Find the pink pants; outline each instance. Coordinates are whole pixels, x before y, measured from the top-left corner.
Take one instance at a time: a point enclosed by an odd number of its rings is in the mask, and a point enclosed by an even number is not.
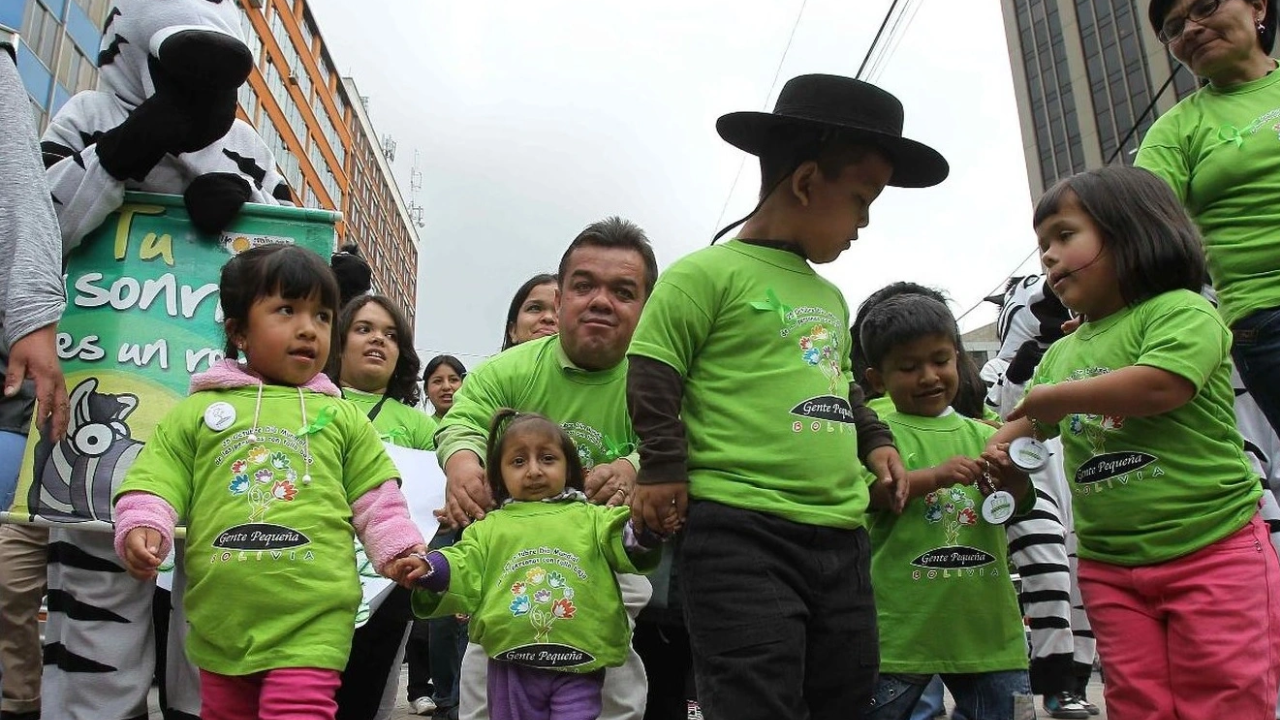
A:
[[[1079,563],[1079,586],[1106,673],[1105,698],[1109,718],[1113,720],[1203,720],[1213,718],[1240,720],[1269,720],[1274,717],[1280,667],[1280,567],[1265,525],[1257,516],[1241,530],[1190,555],[1154,566],[1126,567],[1082,559]]]
[[[281,668],[245,676],[228,676],[200,670],[201,686],[202,720],[333,720],[337,710],[335,695],[340,682],[340,671],[314,668]]]

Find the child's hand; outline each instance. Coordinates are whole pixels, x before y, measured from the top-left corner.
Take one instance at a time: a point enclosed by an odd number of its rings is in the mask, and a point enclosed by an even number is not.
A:
[[[953,486],[957,484],[966,485],[973,485],[983,476],[983,467],[976,459],[960,456],[955,456],[934,468],[936,485],[939,489]]]
[[[1057,391],[1056,385],[1037,385],[1028,393],[1022,401],[1009,415],[1006,420],[1010,422],[1023,418],[1046,425],[1056,425],[1067,415],[1072,411],[1068,408],[1059,407],[1058,397],[1061,393]]]
[[[151,528],[143,527],[136,527],[127,534],[124,545],[125,552],[124,556],[127,572],[133,577],[140,580],[151,580],[157,576],[157,570],[164,558],[160,557],[158,553],[162,537],[160,532]]]
[[[877,482],[887,488],[890,494],[890,507],[897,515],[902,513],[910,496],[910,483],[907,472],[895,447],[886,445],[874,449],[867,455],[864,465],[877,478]]]
[[[420,544],[411,547],[403,552],[385,568],[385,576],[403,586],[410,589],[414,589],[416,580],[430,572],[431,568],[428,562],[423,558],[428,550],[426,546]]]
[[[1030,486],[1029,476],[1014,465],[1008,454],[1009,443],[999,443],[984,450],[982,457],[992,478],[991,492],[1001,489],[1005,489],[1011,492],[1019,500]]]
[[[642,532],[646,530],[659,535],[669,535],[679,531],[683,526],[687,512],[688,494],[688,482],[670,482],[654,484],[636,485],[631,500],[631,516],[635,529]]]

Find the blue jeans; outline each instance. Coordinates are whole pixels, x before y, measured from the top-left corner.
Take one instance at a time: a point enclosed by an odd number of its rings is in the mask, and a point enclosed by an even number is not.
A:
[[[955,698],[956,706],[952,716],[953,720],[1014,720],[1015,697],[1021,695],[1029,699],[1031,691],[1028,673],[1023,670],[968,674],[946,674],[939,676]],[[900,674],[881,674],[870,706],[863,720],[908,720],[931,679],[930,675]]]
[[[22,458],[28,436],[22,434],[0,431],[0,511],[5,511],[9,509],[13,502]]]
[[[944,686],[940,677],[935,675],[926,686],[911,715],[909,720],[931,720],[939,715],[944,709]]]
[[[1280,434],[1280,307],[1256,311],[1242,319],[1232,326],[1233,339],[1232,354],[1236,367],[1246,387],[1276,432]]]

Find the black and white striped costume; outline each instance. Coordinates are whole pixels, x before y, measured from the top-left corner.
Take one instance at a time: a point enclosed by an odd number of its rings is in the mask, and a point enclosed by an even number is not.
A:
[[[250,70],[252,56],[240,33],[240,12],[236,0],[116,0],[107,17],[99,59],[98,89],[77,94],[54,117],[42,140],[47,176],[67,253],[122,203],[126,189],[182,195],[193,223],[205,233],[223,230],[245,202],[280,204],[291,197],[266,144],[251,126],[235,118],[236,90]],[[146,697],[154,667],[152,604],[155,584],[130,579],[115,554],[110,533],[79,530],[70,525],[51,531],[43,700],[45,717],[61,720],[122,720],[147,717]],[[49,475],[42,485],[59,490],[30,498],[34,506],[51,515],[61,508],[108,520],[111,491],[139,447],[128,431],[129,397],[102,394],[92,385],[74,388],[75,411],[69,440],[53,445],[42,441],[37,472]],[[199,713],[198,677],[185,658],[180,576],[176,578],[168,648],[165,696],[167,718],[196,718]],[[74,440],[92,428],[110,445],[90,462]]]

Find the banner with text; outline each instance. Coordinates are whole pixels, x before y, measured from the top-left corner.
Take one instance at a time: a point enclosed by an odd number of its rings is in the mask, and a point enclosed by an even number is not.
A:
[[[222,359],[224,346],[217,286],[220,269],[233,254],[262,244],[289,243],[310,249],[327,259],[335,244],[334,224],[341,214],[326,210],[246,204],[231,229],[217,237],[199,234],[189,222],[180,196],[128,193],[124,203],[68,257],[65,274],[68,305],[59,326],[57,345],[70,397],[70,422],[66,439],[53,444],[33,428],[23,460],[17,491],[8,519],[19,522],[70,523],[110,530],[112,494],[160,419],[187,393],[190,375]]]

